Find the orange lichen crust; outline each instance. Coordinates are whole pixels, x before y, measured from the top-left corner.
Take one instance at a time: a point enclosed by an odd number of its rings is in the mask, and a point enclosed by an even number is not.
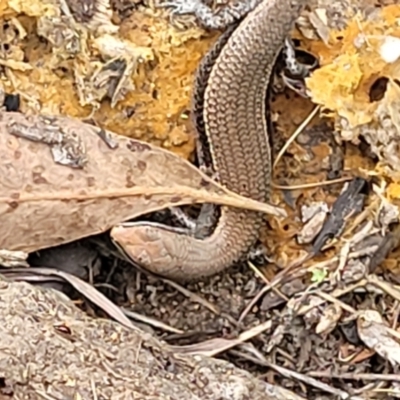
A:
[[[324,115],[334,117],[338,129],[341,133],[341,138],[357,144],[361,135],[370,145],[372,150],[378,157],[380,161],[377,167],[378,172],[390,177],[396,181],[400,181],[400,158],[399,154],[400,142],[400,126],[397,115],[400,90],[397,82],[400,77],[400,29],[398,22],[400,15],[400,5],[392,5],[376,10],[367,16],[358,15],[349,22],[347,27],[341,31],[331,31],[328,42],[316,41],[309,43],[309,49],[320,58],[321,67],[306,81],[313,102],[321,105]]]

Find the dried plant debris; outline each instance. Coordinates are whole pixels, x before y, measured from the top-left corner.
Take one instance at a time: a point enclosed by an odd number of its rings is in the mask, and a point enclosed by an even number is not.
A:
[[[87,65],[81,64],[77,64],[74,72],[76,79],[79,84],[77,88],[80,100],[82,106],[98,103],[99,107],[102,100],[107,97],[111,102],[111,107],[114,107],[121,100],[126,97],[127,93],[135,89],[131,77],[138,72],[138,64],[148,62],[154,60],[154,55],[152,50],[146,47],[133,46],[130,42],[121,40],[109,35],[104,35],[94,39],[93,46],[99,51],[104,61],[103,65],[94,63],[91,71],[87,71]]]
[[[313,243],[313,253],[315,254],[320,251],[328,239],[331,239],[341,234],[344,227],[345,221],[346,219],[359,213],[363,208],[364,201],[366,196],[363,191],[368,182],[361,178],[357,178],[352,181],[338,198],[333,206],[331,211],[328,217],[324,223],[321,230]]]
[[[9,268],[22,266],[27,267],[30,265],[25,261],[28,257],[28,253],[24,251],[12,251],[4,249],[0,249],[0,265],[3,267],[9,267]]]
[[[143,3],[143,0],[110,0],[110,2],[113,12],[114,12],[113,19],[119,21],[124,20],[130,16],[137,10],[138,6],[139,5]]]
[[[390,252],[394,250],[400,246],[400,225],[397,223],[392,231],[389,230],[387,234],[384,236],[375,252],[371,258],[368,265],[369,271],[370,273],[375,272],[376,268],[387,258]]]
[[[322,228],[328,213],[328,208],[326,203],[318,202],[320,203],[314,203],[309,206],[303,206],[301,212],[302,210],[302,222],[305,223],[301,231],[297,236],[297,239],[300,244],[308,244],[312,242],[321,230]]]
[[[329,256],[329,249],[335,249],[336,254],[332,257],[318,263],[313,263],[311,269],[317,282],[322,281],[326,278],[326,274],[319,275],[326,268],[331,268],[332,264],[338,262],[336,272],[348,283],[360,279],[361,275],[374,271],[377,266],[381,264],[391,251],[396,248],[398,241],[398,211],[397,207],[389,203],[386,198],[382,196],[382,189],[373,184],[370,196],[371,202],[368,208],[364,208],[365,195],[361,191],[366,184],[364,180],[357,178],[342,193],[332,207],[331,211],[313,244],[311,254],[317,255],[317,250],[322,250]],[[376,215],[375,221],[370,217],[374,214]],[[331,242],[327,242],[328,238]]]
[[[17,137],[48,145],[50,147],[54,162],[63,165],[82,169],[87,163],[86,149],[83,141],[79,134],[73,130],[63,129],[62,125],[57,125],[57,119],[43,116],[39,116],[34,124],[30,120],[12,121],[7,125],[8,133]]]

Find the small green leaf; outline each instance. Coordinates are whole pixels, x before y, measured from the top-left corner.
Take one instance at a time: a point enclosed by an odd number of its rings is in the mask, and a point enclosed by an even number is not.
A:
[[[311,281],[314,283],[320,283],[324,281],[328,274],[326,268],[321,268],[323,269],[317,268],[316,268],[312,270],[312,274]]]

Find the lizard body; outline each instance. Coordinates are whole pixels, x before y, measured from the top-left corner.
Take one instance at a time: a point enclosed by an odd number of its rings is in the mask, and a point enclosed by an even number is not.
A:
[[[197,82],[201,82],[202,75],[207,78],[203,86],[198,84],[194,94],[194,121],[200,136],[204,136],[210,151],[209,155],[213,169],[218,175],[219,181],[230,190],[259,201],[268,202],[271,179],[271,154],[268,124],[265,107],[267,90],[275,61],[300,12],[308,0],[251,0],[244,4],[252,9],[244,11],[245,16],[229,34],[221,37],[199,67]],[[114,240],[121,244],[131,259],[152,272],[176,280],[191,280],[218,273],[241,259],[257,240],[263,219],[262,215],[256,212],[222,207],[220,217],[212,234],[202,239],[178,232],[161,224],[141,222],[133,223],[129,228],[115,227],[111,233]],[[221,14],[213,25],[211,14],[197,4],[197,0],[192,0],[198,6],[196,15],[202,24],[214,28],[222,27]],[[229,23],[244,16],[242,10],[235,9],[227,14]],[[178,3],[187,6],[190,0],[175,0],[174,4]]]

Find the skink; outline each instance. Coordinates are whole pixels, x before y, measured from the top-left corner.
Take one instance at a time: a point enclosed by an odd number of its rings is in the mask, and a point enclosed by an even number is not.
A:
[[[200,135],[206,136],[211,162],[221,184],[233,191],[256,200],[266,202],[269,198],[271,178],[271,162],[270,135],[265,107],[268,87],[271,75],[277,56],[307,0],[252,0],[252,9],[231,32],[222,35],[200,66],[194,96],[195,123]],[[222,207],[220,217],[212,234],[203,239],[180,233],[160,224],[153,224],[140,221],[129,227],[117,226],[111,232],[112,238],[121,245],[132,260],[147,269],[161,276],[180,281],[193,280],[220,272],[240,260],[257,240],[263,219],[259,213],[231,208]],[[205,79],[203,86],[198,83]]]

